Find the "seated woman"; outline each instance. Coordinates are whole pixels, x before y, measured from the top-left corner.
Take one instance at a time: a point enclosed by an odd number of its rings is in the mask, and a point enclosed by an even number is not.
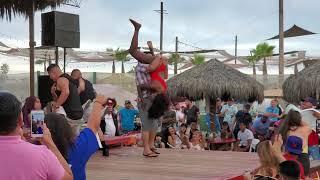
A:
[[[181,140],[179,136],[177,135],[175,130],[174,127],[170,126],[169,128],[168,126],[167,132],[168,130],[168,135],[167,139],[169,147],[174,148],[181,148],[182,141]]]
[[[107,101],[104,96],[98,95],[94,101],[93,109],[87,124],[87,128],[83,129],[78,136],[76,136],[67,120],[64,116],[59,115],[55,113],[50,113],[45,116],[45,122],[47,126],[51,133],[52,138],[54,142],[63,156],[71,167],[74,179],[86,179],[86,173],[85,171],[87,162],[90,158],[99,148],[98,142],[96,137],[96,133],[100,130],[101,112],[104,108]]]
[[[260,164],[259,168],[255,170],[256,171],[252,174],[254,178],[252,179],[256,179],[259,177],[268,177],[272,178],[277,179],[279,175],[279,166],[280,162],[278,158],[273,149],[273,145],[272,145],[271,141],[264,141],[260,143],[259,143],[257,148],[257,152],[259,157]]]
[[[202,135],[200,131],[195,131],[192,136],[192,138],[188,145],[188,149],[193,150],[205,150],[206,146],[207,147],[206,143],[202,137]]]
[[[187,146],[189,142],[189,136],[187,134],[187,125],[184,123],[180,125],[180,129],[177,133],[177,134],[180,138],[182,142],[181,148],[183,149],[187,149]]]

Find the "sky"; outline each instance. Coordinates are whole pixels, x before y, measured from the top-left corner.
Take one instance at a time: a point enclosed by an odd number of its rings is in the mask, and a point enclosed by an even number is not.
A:
[[[235,34],[238,36],[238,51],[240,55],[248,55],[250,50],[256,46],[259,42],[264,42],[265,40],[278,34],[278,0],[200,0],[164,0],[164,7],[168,13],[164,17],[164,50],[175,50],[175,39],[176,35],[182,42],[204,49],[224,49],[233,55],[234,51]],[[56,10],[80,15],[80,23],[81,45],[80,49],[85,50],[97,50],[102,51],[108,48],[119,48],[127,49],[130,44],[133,28],[127,19],[132,18],[142,23],[140,38],[140,45],[145,46],[147,40],[152,40],[155,47],[159,47],[160,15],[154,11],[160,8],[160,0],[82,0],[80,8],[65,6],[59,8]],[[320,13],[318,9],[320,6],[320,0],[290,0],[284,2],[284,14],[285,30],[289,28],[295,24],[310,31],[317,33],[320,32],[320,25],[319,21]],[[0,38],[8,38],[15,41],[19,44],[28,44],[28,21],[23,17],[15,17],[10,24],[4,19],[0,21]],[[304,37],[290,38],[285,40],[285,51],[298,50],[307,50],[307,55],[312,56],[320,55],[320,35],[313,35]],[[37,12],[35,18],[35,35],[38,46],[41,42],[41,12]],[[196,50],[195,48],[181,44],[179,44],[179,50]],[[277,51],[278,41],[266,41],[275,46]],[[50,8],[44,12],[51,11]]]

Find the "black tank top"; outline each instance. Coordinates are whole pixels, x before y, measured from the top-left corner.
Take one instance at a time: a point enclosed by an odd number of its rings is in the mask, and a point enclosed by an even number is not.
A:
[[[81,119],[83,115],[83,111],[82,106],[80,100],[80,98],[78,94],[78,90],[76,85],[74,81],[69,74],[63,74],[59,77],[65,77],[69,82],[69,95],[67,99],[64,104],[62,104],[63,107],[67,115],[67,117],[73,120],[77,120]],[[56,93],[58,97],[61,95],[61,91],[56,91]]]
[[[83,79],[85,83],[85,89],[84,91],[80,93],[80,100],[82,105],[85,104],[90,98],[90,100],[94,100],[96,96],[96,95],[95,91],[91,82],[85,79]]]

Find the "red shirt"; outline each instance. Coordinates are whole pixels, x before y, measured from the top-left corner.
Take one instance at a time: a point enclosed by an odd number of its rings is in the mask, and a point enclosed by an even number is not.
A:
[[[297,158],[292,155],[288,153],[286,153],[283,155],[286,160],[296,161],[294,162],[298,163],[300,171],[300,177],[301,179],[305,179],[304,173],[304,169],[302,165],[297,159]]]
[[[319,144],[319,138],[317,133],[313,130],[312,131],[309,136],[308,139],[308,146],[314,146]]]

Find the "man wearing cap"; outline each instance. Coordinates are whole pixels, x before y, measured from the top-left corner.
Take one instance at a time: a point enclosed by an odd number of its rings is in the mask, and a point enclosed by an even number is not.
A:
[[[121,129],[122,133],[126,134],[127,133],[133,131],[135,129],[134,122],[135,118],[139,113],[139,111],[133,108],[133,105],[132,105],[130,100],[126,100],[125,103],[125,107],[120,110],[119,113],[119,126]]]
[[[306,178],[304,176],[304,169],[302,165],[303,162],[299,162],[299,158],[298,158],[302,153],[303,148],[302,150],[303,141],[300,137],[294,136],[289,136],[287,139],[285,146],[286,151],[287,152],[283,155],[286,160],[291,160],[296,162],[299,164],[300,174],[300,178],[302,179]]]
[[[107,100],[106,109],[102,117],[100,125],[101,132],[99,132],[99,136],[101,141],[102,147],[103,156],[109,156],[109,149],[105,142],[105,135],[108,137],[119,136],[119,129],[117,115],[118,114],[114,113],[114,107],[116,106],[116,102],[115,99],[108,98]]]

